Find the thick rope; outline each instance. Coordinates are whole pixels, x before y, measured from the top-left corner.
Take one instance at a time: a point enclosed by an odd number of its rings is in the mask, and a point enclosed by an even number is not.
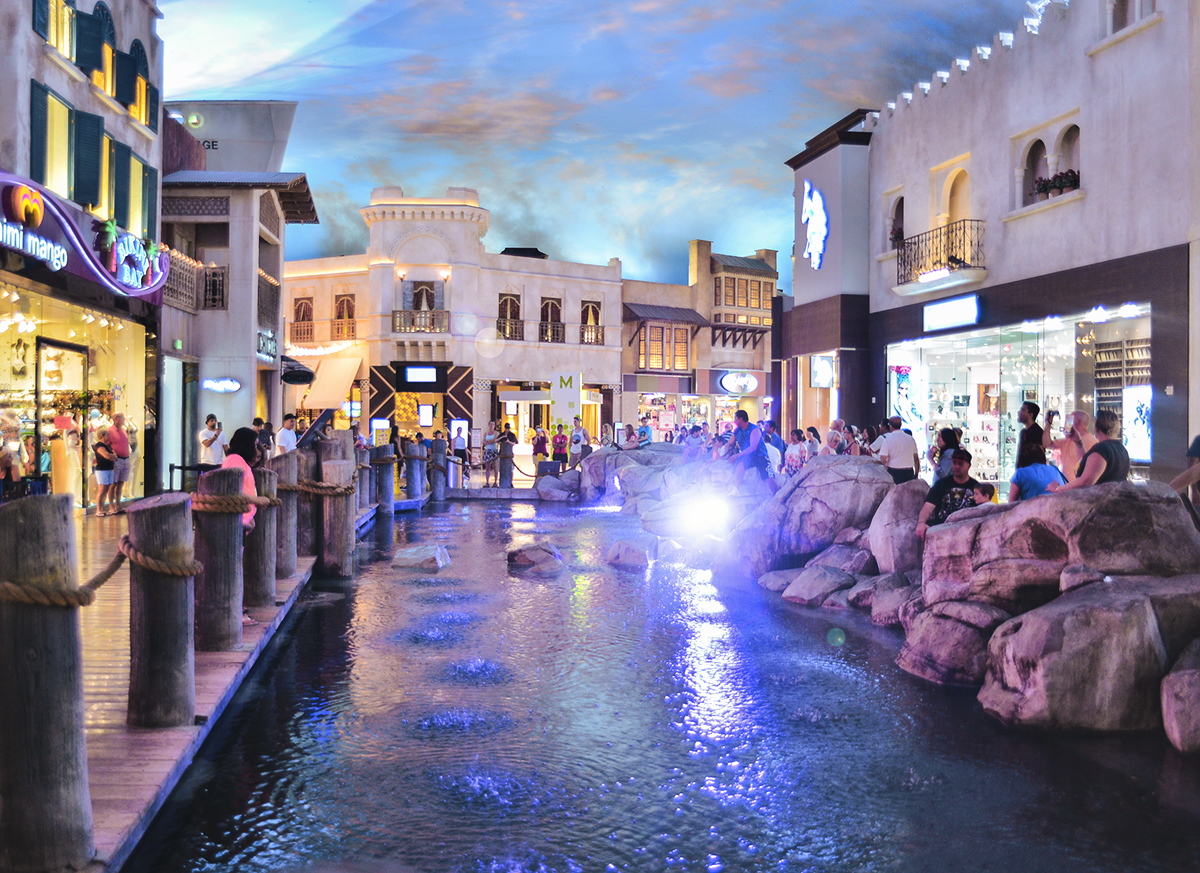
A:
[[[204,568],[195,559],[186,563],[177,564],[154,558],[136,549],[126,534],[119,542],[117,551],[107,565],[86,583],[75,589],[48,590],[0,580],[0,601],[33,605],[67,607],[83,607],[95,602],[97,589],[112,578],[127,558],[133,563],[160,574],[182,577],[194,576]]]
[[[120,553],[132,563],[151,571],[163,575],[183,577],[195,576],[203,571],[203,566],[200,562],[193,559],[183,563],[174,563],[152,557],[135,549],[128,535],[124,535],[119,542],[118,547]]]
[[[370,465],[378,466],[395,464],[397,459],[394,455],[389,457],[373,458],[370,461]]]
[[[352,483],[345,485],[335,485],[308,479],[303,479],[298,482],[299,490],[309,493],[325,496],[348,496],[357,492],[356,485]]]
[[[192,508],[193,512],[216,514],[242,514],[248,511],[252,505],[258,505],[251,501],[256,499],[243,495],[213,495],[196,493],[192,498]]]
[[[294,484],[279,483],[277,486],[277,492],[281,491],[286,492],[298,492],[302,490],[298,485]]]

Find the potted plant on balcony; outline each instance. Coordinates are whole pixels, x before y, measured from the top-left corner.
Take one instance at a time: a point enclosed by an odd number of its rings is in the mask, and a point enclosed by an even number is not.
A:
[[[1062,190],[1074,190],[1080,188],[1080,175],[1078,171],[1073,169],[1068,169],[1059,174],[1062,178]]]
[[[897,225],[898,226],[894,226],[889,236],[889,239],[892,245],[897,248],[903,245],[905,238],[903,228]]]
[[[1033,187],[1033,192],[1039,201],[1047,200],[1050,195],[1051,184],[1051,180],[1044,177],[1038,177],[1034,180]]]

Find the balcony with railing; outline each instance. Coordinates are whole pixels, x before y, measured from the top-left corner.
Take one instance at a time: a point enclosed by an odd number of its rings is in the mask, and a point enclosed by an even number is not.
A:
[[[173,307],[193,313],[197,312],[204,281],[205,268],[203,264],[173,249],[169,249],[170,266],[168,276],[163,288],[163,301]]]
[[[565,323],[560,322],[538,322],[538,338],[539,342],[559,343],[565,343],[566,339]]]
[[[956,286],[981,282],[988,276],[984,257],[983,238],[985,224],[983,220],[963,219],[915,236],[906,238],[897,250],[897,286],[892,290],[901,295],[921,294]]]
[[[500,339],[524,341],[524,321],[517,319],[510,319],[498,318],[496,322],[496,331]]]
[[[448,333],[450,329],[449,311],[445,310],[394,310],[392,317],[392,333]]]
[[[604,345],[604,327],[601,325],[593,325],[585,324],[580,326],[580,343],[584,345]]]
[[[331,339],[336,341],[341,340],[352,340],[356,338],[356,319],[335,319],[331,321]]]
[[[293,322],[288,325],[288,341],[293,344],[302,343],[310,343],[314,342],[314,323],[310,321],[305,322]]]

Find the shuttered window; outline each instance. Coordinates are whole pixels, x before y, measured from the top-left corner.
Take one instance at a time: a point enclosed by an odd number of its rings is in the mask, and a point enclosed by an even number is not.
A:
[[[773,287],[774,287],[772,282],[763,282],[762,308],[768,310],[772,308]]]
[[[31,80],[30,115],[30,176],[34,181],[45,184],[48,143],[47,137],[48,90],[36,80]]]
[[[143,209],[144,213],[143,224],[144,229],[143,236],[155,239],[160,237],[157,219],[158,189],[158,170],[147,165],[143,165]]]
[[[680,371],[688,370],[688,339],[689,329],[678,327],[674,329],[674,342],[673,369]]]
[[[649,329],[649,346],[647,358],[647,368],[660,370],[664,368],[664,327],[651,326]]]
[[[744,279],[737,279],[737,305],[743,307],[747,306],[748,288],[748,280]]]
[[[130,172],[132,153],[130,147],[118,142],[113,146],[112,157],[114,176],[113,218],[120,227],[129,228],[130,190],[131,181]]]
[[[724,299],[725,305],[730,306],[735,305],[735,280],[727,276],[724,280]]]
[[[75,140],[74,147],[74,180],[72,200],[87,207],[93,207],[101,203],[103,196],[103,176],[106,162],[104,152],[106,144],[104,120],[102,116],[76,111],[74,115]]]
[[[751,280],[749,283],[749,306],[756,309],[760,307],[761,283],[759,280]]]
[[[128,222],[125,226],[130,233],[140,238],[147,236],[147,230],[145,224],[145,164],[138,158],[131,154],[129,162],[129,195]]]
[[[714,305],[720,306],[722,302],[721,278],[715,277],[713,281],[714,283]]]
[[[72,165],[71,154],[73,110],[71,106],[46,89],[47,105],[45,132],[45,168],[43,181],[47,188],[65,198],[70,198],[72,183]]]

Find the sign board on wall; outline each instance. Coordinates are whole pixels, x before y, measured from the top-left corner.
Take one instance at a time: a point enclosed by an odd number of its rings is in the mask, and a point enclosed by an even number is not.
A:
[[[962,297],[948,299],[926,304],[923,309],[923,328],[925,333],[957,327],[976,325],[979,320],[979,308],[978,295],[973,294]]]
[[[581,414],[583,403],[582,372],[558,372],[550,374],[551,426],[561,424],[566,428],[572,427],[574,417]]]

